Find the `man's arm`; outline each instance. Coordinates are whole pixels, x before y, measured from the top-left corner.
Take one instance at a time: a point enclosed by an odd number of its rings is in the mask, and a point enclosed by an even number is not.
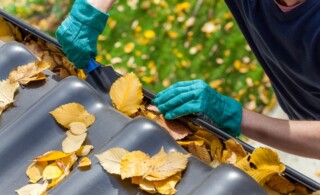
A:
[[[110,9],[112,5],[115,1],[116,0],[87,0],[88,2],[89,3],[94,7],[102,12],[104,12],[104,13],[110,10]]]
[[[320,159],[320,121],[296,121],[276,119],[244,109],[243,108],[242,115],[242,123],[241,125],[242,133],[248,137],[270,146],[284,151],[302,156],[313,158]]]

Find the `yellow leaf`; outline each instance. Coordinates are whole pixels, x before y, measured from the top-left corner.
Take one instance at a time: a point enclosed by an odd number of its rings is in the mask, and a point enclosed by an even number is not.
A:
[[[33,159],[34,161],[39,162],[52,161],[64,158],[70,156],[71,154],[66,153],[59,151],[50,151],[46,153],[41,156],[39,156]]]
[[[70,130],[72,134],[76,135],[80,135],[87,132],[87,129],[86,124],[85,124],[81,122],[73,122],[71,123],[70,124]]]
[[[247,155],[246,151],[244,149],[241,144],[240,144],[233,139],[228,139],[230,140],[224,141],[227,151],[228,150],[230,150],[235,153],[237,160],[237,162],[242,159]]]
[[[255,170],[251,170],[247,171],[247,175],[248,174],[258,183],[262,186],[275,174],[277,174],[274,171],[270,170],[261,170],[257,169]]]
[[[276,173],[282,173],[285,169],[285,165],[281,163],[277,153],[267,148],[256,148],[252,153],[250,161],[252,163],[258,168],[256,169],[265,170],[271,170],[275,172]]]
[[[178,173],[164,180],[159,181],[155,181],[154,184],[158,193],[167,195],[171,195],[176,193],[177,192],[175,188],[176,184],[180,181],[181,177],[181,172],[178,172]]]
[[[210,163],[211,162],[211,158],[209,153],[205,146],[205,145],[200,146],[193,143],[191,143],[188,147],[188,151],[192,154],[197,157],[203,161],[207,163]]]
[[[143,177],[133,177],[132,176],[131,181],[134,184],[138,184],[141,190],[143,190],[151,194],[153,194],[157,193],[157,191],[153,182],[142,178]]]
[[[266,184],[267,185],[272,189],[278,192],[285,194],[289,194],[289,193],[294,191],[295,189],[295,187],[291,182],[280,175],[278,174],[274,174]]]
[[[68,156],[61,159],[58,159],[56,162],[57,166],[63,171],[63,173],[60,177],[52,179],[48,186],[48,188],[51,188],[57,185],[61,182],[62,182],[64,178],[65,178],[69,175],[70,171],[71,168],[76,161],[77,160],[77,156],[73,153],[70,153],[72,154]]]
[[[32,162],[28,168],[27,167],[26,174],[29,178],[29,182],[31,183],[35,183],[39,181],[42,177],[43,171],[47,165],[47,162]]]
[[[222,154],[223,146],[219,138],[214,136],[212,136],[210,140],[211,140],[210,147],[211,156],[213,159],[217,159],[219,161],[223,160],[222,159]]]
[[[81,122],[85,124],[87,128],[88,127],[93,124],[95,120],[95,116],[88,113],[86,109],[81,104],[75,103],[69,103],[61,106],[50,112],[50,114],[54,117],[57,122],[66,128],[70,128],[70,124],[73,122]]]
[[[127,150],[120,148],[112,148],[100,154],[95,155],[98,159],[101,165],[108,173],[112,174],[116,174],[120,175],[121,174],[120,169],[120,164],[123,157],[125,155],[129,153]]]
[[[10,72],[9,76],[9,80],[12,82],[18,82],[23,85],[25,85],[29,83],[31,81],[33,81],[45,78],[42,73],[39,78],[38,74],[44,70],[49,68],[50,67],[49,63],[48,63],[44,61],[37,61],[35,62],[29,63],[25,65],[17,67],[17,69]]]
[[[65,172],[59,177],[54,179],[52,179],[47,188],[48,188],[48,189],[53,187],[57,185],[62,182],[64,178],[65,178],[69,175],[70,171],[69,170]]]
[[[45,180],[58,178],[59,177],[63,174],[63,172],[59,167],[55,161],[54,163],[52,163],[47,166],[46,167],[43,172],[43,177]]]
[[[0,18],[0,40],[4,41],[5,42],[13,41],[14,40],[13,33],[11,30],[11,29],[7,22],[1,17]]]
[[[135,74],[133,73],[128,73],[113,83],[110,90],[110,96],[114,105],[116,109],[125,114],[128,116],[135,114],[138,110],[143,99],[142,86],[139,80]]]
[[[79,168],[90,167],[91,165],[91,160],[87,157],[83,157],[79,163],[78,166]]]
[[[81,146],[85,140],[87,135],[87,133],[84,133],[80,135],[73,135],[71,132],[67,131],[67,136],[62,142],[62,151],[66,153],[69,153],[77,151]]]
[[[189,146],[190,144],[194,144],[198,146],[203,146],[204,145],[204,141],[202,140],[197,140],[193,141],[177,141],[177,143],[181,146]]]
[[[76,152],[76,155],[79,156],[84,156],[88,155],[90,151],[94,148],[92,145],[83,145],[85,146],[81,146]]]
[[[42,184],[29,184],[15,191],[19,195],[41,195],[45,194],[46,190],[48,186],[48,182],[46,181]]]
[[[227,150],[223,150],[222,155],[222,157],[221,162],[229,164],[233,164],[232,165],[236,163],[237,162],[237,158],[236,154],[232,151],[228,149]]]
[[[247,156],[242,159],[238,161],[237,162],[235,165],[235,166],[244,171],[254,170],[250,167],[250,163],[248,159],[250,158],[250,154],[247,155]]]
[[[167,154],[162,147],[160,151],[150,159],[150,164],[151,168],[143,177],[148,180],[151,181],[157,181],[166,179],[171,176],[185,169],[187,165],[189,156],[191,155],[177,152],[171,152]]]
[[[120,168],[121,178],[123,179],[131,177],[143,176],[144,174],[148,172],[151,166],[150,165],[150,157],[146,154],[140,151],[134,151],[129,153],[128,153],[123,156],[121,161],[120,164]]]
[[[19,87],[19,83],[15,82],[16,83],[11,83],[8,79],[6,80],[0,81],[0,116],[4,110],[8,107],[8,105],[12,104],[14,101],[14,97],[15,93]]]

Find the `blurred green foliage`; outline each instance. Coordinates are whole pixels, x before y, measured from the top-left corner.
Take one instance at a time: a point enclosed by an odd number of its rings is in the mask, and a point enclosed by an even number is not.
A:
[[[107,65],[112,64],[118,72],[124,73],[132,71],[139,76],[144,86],[152,91],[157,92],[178,81],[196,79],[203,79],[219,92],[241,101],[246,108],[265,113],[273,107],[275,100],[270,83],[254,56],[223,0],[202,0],[194,1],[172,0],[119,0],[112,8],[107,26],[103,34],[99,37],[97,61]],[[3,8],[14,15],[27,21],[42,30],[54,36],[54,32],[57,27],[66,16],[72,5],[73,0],[58,0],[54,1],[34,0],[26,0],[19,3],[9,3]]]

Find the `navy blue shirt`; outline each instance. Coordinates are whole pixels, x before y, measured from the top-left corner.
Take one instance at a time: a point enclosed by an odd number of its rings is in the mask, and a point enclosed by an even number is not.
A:
[[[273,0],[224,0],[233,14],[241,30],[248,42],[259,62],[270,79],[271,83],[281,107],[288,115],[290,119],[305,119],[309,120],[320,119],[320,0],[307,0],[296,8],[286,13],[282,12]]]

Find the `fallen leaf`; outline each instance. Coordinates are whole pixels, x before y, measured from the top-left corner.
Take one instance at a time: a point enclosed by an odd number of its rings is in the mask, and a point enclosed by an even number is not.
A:
[[[84,133],[80,135],[73,135],[71,132],[67,131],[67,136],[62,142],[62,151],[66,153],[71,153],[77,151],[81,146],[85,140],[87,136],[87,133]]]
[[[43,177],[46,181],[47,180],[58,178],[63,174],[63,172],[59,167],[55,161],[54,163],[52,163],[45,167],[45,169],[43,171]]]
[[[91,165],[91,160],[87,157],[83,157],[80,161],[78,165],[79,169],[80,168],[90,167]]]
[[[41,195],[45,194],[46,190],[48,186],[48,182],[46,181],[42,184],[30,184],[26,185],[21,188],[15,191],[19,195]]]
[[[49,113],[54,117],[57,122],[66,128],[70,129],[70,124],[74,122],[81,122],[85,124],[87,128],[88,127],[93,124],[95,120],[95,116],[88,113],[86,109],[81,104],[75,103],[70,103],[60,106]]]
[[[289,193],[294,191],[295,189],[295,187],[291,182],[280,175],[278,174],[274,174],[266,184],[267,185],[272,189],[278,192],[285,194],[289,194]]]
[[[120,174],[122,179],[133,177],[142,176],[149,171],[150,167],[151,167],[149,154],[148,155],[140,151],[135,151],[128,153],[123,156],[120,163]]]
[[[135,114],[138,110],[143,99],[142,86],[139,80],[135,74],[133,73],[129,73],[121,77],[114,82],[111,87],[110,92],[110,97],[116,109],[125,114],[128,116]]]
[[[84,145],[82,146],[75,152],[77,156],[84,156],[88,155],[90,151],[94,148],[92,145]]]
[[[163,116],[162,114],[154,119],[157,123],[167,130],[172,137],[176,140],[180,140],[184,138],[188,135],[192,133],[188,127],[184,124],[181,122],[174,120],[166,120]]]
[[[80,135],[87,132],[87,129],[86,124],[85,124],[81,122],[73,122],[71,123],[70,124],[70,130],[72,134],[76,135]]]
[[[160,181],[155,181],[154,183],[155,189],[156,187],[157,192],[162,194],[169,195],[175,194],[178,191],[175,188],[176,184],[180,181],[181,177],[181,172],[179,172],[174,175],[164,180]]]
[[[188,151],[193,155],[197,157],[203,161],[209,164],[211,163],[211,157],[208,151],[205,146],[205,145],[200,146],[193,143],[191,143],[188,147]]]
[[[29,166],[26,171],[26,175],[29,177],[29,182],[31,183],[35,183],[39,181],[42,177],[43,171],[46,167],[49,164],[46,162],[32,162]]]
[[[225,141],[224,142],[227,150],[230,150],[235,153],[237,160],[237,162],[242,159],[247,155],[246,151],[244,149],[241,144],[240,144],[233,139],[227,139],[229,140]]]
[[[19,83],[15,82],[16,83],[11,83],[8,79],[6,80],[0,81],[0,116],[4,110],[8,107],[8,105],[12,104],[14,101],[14,97],[15,93],[18,89],[19,87]]]
[[[40,77],[39,75],[42,71],[47,69],[50,67],[49,63],[48,63],[44,61],[34,61],[36,62],[29,63],[25,65],[21,66],[18,66],[16,70],[12,70],[9,75],[9,78],[10,82],[18,82],[23,85],[25,85],[32,81],[34,81],[43,79],[47,78],[43,75],[45,74],[40,74]]]
[[[112,174],[116,174],[120,175],[121,173],[120,168],[120,164],[123,157],[125,155],[129,153],[127,150],[120,148],[112,148],[100,154],[95,155],[98,159],[101,165],[108,173]]]
[[[71,154],[66,153],[59,151],[50,151],[46,153],[41,156],[39,156],[33,159],[33,161],[40,162],[45,162],[52,161],[64,158],[70,156]]]
[[[151,181],[155,181],[167,179],[169,177],[185,169],[187,165],[189,156],[191,155],[177,152],[170,152],[167,154],[162,147],[159,152],[150,159],[150,163],[146,163],[152,168],[147,172],[145,173],[143,177],[148,180]]]
[[[277,153],[268,148],[258,148],[254,150],[251,155],[250,162],[254,164],[257,168],[257,169],[264,170],[271,170],[275,172],[276,173],[282,173],[285,169],[285,165],[281,163]]]

